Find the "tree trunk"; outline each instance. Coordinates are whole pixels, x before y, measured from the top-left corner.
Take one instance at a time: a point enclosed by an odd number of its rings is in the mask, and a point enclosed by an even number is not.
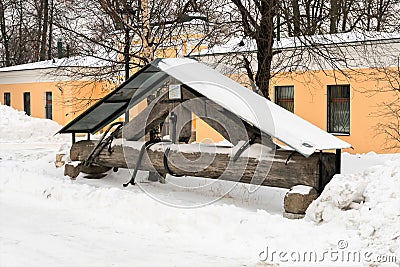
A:
[[[154,53],[152,45],[151,29],[150,20],[150,14],[148,4],[148,0],[141,0],[140,3],[142,24],[143,26],[141,40],[142,38],[143,51],[144,63],[147,64],[151,62],[154,58]]]
[[[343,14],[342,19],[342,24],[341,31],[344,32],[346,31],[347,22],[348,18],[348,13],[349,15],[350,10],[349,10],[352,4],[353,3],[346,1],[348,0],[344,0],[343,2],[342,13]]]
[[[4,50],[4,64],[5,66],[9,66],[11,65],[10,58],[9,41],[9,37],[7,35],[6,29],[5,14],[5,8],[2,0],[0,0],[0,28],[2,39],[1,37],[2,41]]]
[[[39,60],[40,56],[42,30],[43,14],[43,0],[39,0],[39,6],[37,6],[37,1],[35,1],[37,12],[37,31],[35,34],[35,46],[34,57],[35,61]]]
[[[371,21],[372,16],[371,12],[372,6],[371,8],[372,3],[371,5],[372,0],[368,0],[366,13],[367,19],[366,31],[370,31]]]
[[[256,40],[258,52],[257,53],[258,68],[255,80],[257,85],[265,98],[270,99],[269,94],[269,85],[271,77],[271,66],[273,54],[272,48],[273,46],[274,28],[274,24],[273,20],[276,13],[276,1],[261,1],[261,5],[260,9],[261,15],[260,24],[256,32]]]
[[[53,31],[53,20],[54,4],[53,0],[50,0],[49,19],[49,36],[48,43],[47,58],[48,60],[52,59],[52,53]]]
[[[300,26],[301,24],[300,17],[300,13],[299,4],[297,0],[292,0],[293,16],[293,36],[300,36],[301,32]]]
[[[47,34],[49,18],[49,9],[48,0],[42,0],[43,2],[43,25],[41,33],[40,50],[39,58],[41,62],[42,61],[46,59],[46,54],[47,38]]]
[[[330,33],[337,33],[337,26],[339,11],[339,5],[338,0],[330,0],[330,8],[329,12],[330,22]]]
[[[25,47],[25,45],[23,39],[24,32],[23,31],[22,26],[24,22],[23,13],[23,0],[19,1],[19,17],[18,40],[18,53],[14,53],[18,55],[16,62],[17,66],[19,64],[23,64],[24,62],[23,58],[24,58],[23,54]]]

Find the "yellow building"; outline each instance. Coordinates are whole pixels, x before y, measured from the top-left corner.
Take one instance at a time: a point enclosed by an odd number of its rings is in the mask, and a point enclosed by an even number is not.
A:
[[[388,104],[396,110],[400,109],[400,92],[398,88],[400,81],[400,34],[382,34],[360,35],[348,33],[335,35],[310,37],[308,47],[305,40],[298,41],[294,38],[283,39],[275,44],[274,50],[279,51],[273,63],[274,70],[279,72],[274,73],[270,85],[270,92],[271,100],[324,130],[351,144],[353,148],[344,151],[351,153],[366,153],[372,151],[379,153],[395,153],[400,152],[400,134],[399,111],[390,111]],[[232,66],[232,62],[239,62],[243,54],[254,55],[254,42],[243,46],[243,40],[236,40],[224,46],[216,47],[210,50],[201,52],[196,56],[203,62],[218,62],[218,68],[233,69],[230,73],[232,78],[243,81],[244,71],[240,74]],[[209,129],[203,122],[196,126],[201,140],[211,135],[214,141],[219,141],[223,138]],[[320,50],[320,56],[315,56],[315,51],[310,51],[317,46]],[[256,62],[252,61],[253,69],[256,69]]]
[[[399,93],[392,90],[389,82],[376,77],[384,74],[375,73],[375,77],[364,80],[356,77],[347,77],[341,73],[334,73],[333,69],[323,71],[310,71],[306,74],[302,72],[287,75],[281,74],[274,78],[272,82],[271,94],[274,102],[289,109],[299,116],[328,132],[351,144],[354,149],[344,150],[351,153],[366,153],[372,151],[379,153],[393,153],[400,152],[399,148],[391,148],[387,141],[388,136],[384,134],[379,134],[384,126],[397,119],[392,116],[383,116],[385,109],[384,103],[399,98]],[[358,76],[370,77],[375,70],[366,68],[357,70]]]
[[[83,57],[81,58],[66,58],[26,64],[15,66],[0,68],[0,103],[10,106],[18,110],[24,111],[29,115],[34,117],[51,119],[62,125],[66,124],[73,119],[93,103],[110,91],[113,87],[108,81],[94,81],[79,75],[73,75],[73,72],[78,72],[82,68],[95,70],[98,66],[98,60],[90,57]]]

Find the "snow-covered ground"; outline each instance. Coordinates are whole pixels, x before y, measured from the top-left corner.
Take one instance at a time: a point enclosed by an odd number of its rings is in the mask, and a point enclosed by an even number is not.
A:
[[[54,167],[55,154],[66,149],[65,143],[69,141],[69,137],[52,136],[59,126],[50,121],[30,118],[9,108],[0,105],[0,266],[218,266],[285,266],[289,265],[306,266],[399,266],[400,259],[400,155],[379,155],[372,153],[361,155],[343,154],[343,174],[335,176],[323,193],[309,208],[306,218],[301,220],[291,220],[282,218],[284,189],[262,187],[254,193],[249,193],[247,185],[240,184],[218,201],[212,201],[233,185],[228,182],[215,180],[211,190],[193,192],[189,189],[175,187],[170,184],[145,183],[146,173],[139,173],[140,186],[121,187],[129,179],[131,174],[126,170],[120,170],[100,180],[86,179],[81,175],[75,181],[63,176],[63,168]],[[154,197],[183,206],[192,206],[198,203],[212,202],[202,208],[177,208],[160,203]],[[201,179],[169,177],[169,181],[180,178],[179,183],[198,184],[208,180]],[[152,197],[146,193],[152,191]]]

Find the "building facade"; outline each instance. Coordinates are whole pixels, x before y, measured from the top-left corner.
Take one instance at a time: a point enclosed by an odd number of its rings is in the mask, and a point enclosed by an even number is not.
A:
[[[354,148],[345,150],[350,153],[366,153],[372,151],[379,153],[400,153],[399,145],[392,136],[400,133],[399,112],[393,112],[393,107],[400,109],[400,91],[398,87],[400,79],[400,35],[374,36],[360,41],[360,36],[344,35],[330,37],[319,41],[316,45],[328,51],[332,57],[347,57],[346,60],[335,60],[335,69],[328,60],[312,58],[312,53],[307,50],[307,44],[297,44],[292,40],[281,40],[274,49],[281,50],[277,57],[274,67],[275,72],[270,84],[270,95],[272,101],[328,132],[351,144]],[[64,126],[116,86],[112,83],[104,81],[94,81],[82,78],[78,79],[56,70],[88,66],[93,68],[99,65],[89,63],[86,58],[84,62],[47,61],[4,68],[0,69],[0,102],[13,107],[35,117],[52,119]],[[199,60],[212,64],[217,62],[216,69],[221,68],[221,62],[228,62],[223,66],[236,71],[226,74],[242,83],[247,82],[232,64],[244,53],[254,55],[253,44],[247,47],[227,45],[223,47],[216,47],[212,50],[202,50],[196,55]],[[218,142],[224,139],[203,121],[195,117],[192,124],[196,132],[196,141],[201,142]],[[174,51],[166,50],[158,53],[160,57],[173,57],[180,56]],[[132,109],[131,117],[147,107],[145,102]]]
[[[72,75],[70,71],[74,69],[79,71],[79,68],[86,67],[93,63],[90,58],[83,58],[79,59],[60,59],[56,61],[51,60],[3,68],[0,69],[0,103],[14,108],[34,117],[54,120],[61,125],[64,125],[76,117],[89,106],[97,100],[106,94],[112,89],[112,85],[105,81],[95,81]]]
[[[317,36],[304,40],[293,38],[288,38],[275,43],[274,50],[278,52],[273,63],[273,70],[269,93],[272,101],[326,131],[351,144],[353,148],[344,150],[350,153],[366,153],[372,151],[379,153],[396,153],[400,152],[400,41],[400,34],[386,34],[356,35],[350,33],[325,36]],[[243,55],[255,59],[254,43],[243,45],[242,39],[227,45],[200,52],[197,56],[199,60],[210,63],[216,63],[218,68],[232,70],[230,74],[232,78],[244,83],[249,81],[244,78],[245,70],[239,73],[232,63],[239,62]],[[209,134],[216,141],[220,141],[221,137],[211,130],[207,130],[207,125],[200,123],[196,126],[198,131]],[[254,59],[251,66],[256,69],[257,64]],[[248,88],[254,90],[254,86],[248,84]],[[203,134],[199,139],[206,138],[207,134]]]

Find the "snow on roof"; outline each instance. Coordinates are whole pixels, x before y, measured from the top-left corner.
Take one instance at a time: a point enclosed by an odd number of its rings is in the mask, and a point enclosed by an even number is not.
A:
[[[107,66],[107,61],[95,57],[89,56],[84,56],[86,57],[78,56],[73,57],[58,59],[49,60],[36,62],[18,65],[0,68],[0,72],[22,71],[23,70],[46,69],[50,68],[67,67],[94,67],[92,68],[98,67]]]
[[[257,94],[215,70],[203,64],[191,59],[184,59],[175,58],[171,59],[163,59],[154,65],[159,69],[190,87],[209,99],[215,102],[267,134],[283,142],[305,156],[309,156],[317,150],[323,150],[349,148],[351,145],[339,139],[261,96]]]
[[[273,49],[290,49],[315,45],[337,45],[352,44],[370,42],[393,42],[400,43],[400,33],[372,32],[346,32],[348,33],[343,33],[319,35],[294,37],[281,38],[280,41],[274,40]],[[209,49],[202,50],[197,53],[193,53],[194,56],[202,56],[216,54],[220,54],[246,52],[253,52],[257,50],[256,41],[243,38],[233,37],[223,45],[215,46]]]

